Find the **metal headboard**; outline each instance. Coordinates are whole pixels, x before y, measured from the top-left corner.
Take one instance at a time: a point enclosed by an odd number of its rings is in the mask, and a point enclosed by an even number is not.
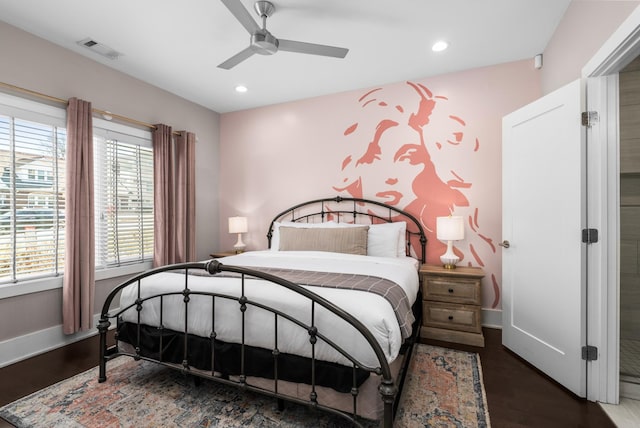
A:
[[[403,221],[407,222],[406,254],[413,256],[425,264],[426,256],[426,244],[427,240],[421,223],[411,214],[398,208],[377,201],[360,198],[338,197],[317,199],[301,203],[283,211],[274,217],[270,224],[267,235],[269,248],[271,248],[271,240],[273,235],[274,223],[283,221],[317,223],[333,220],[337,222],[364,224],[376,224],[374,223]],[[416,240],[420,247],[415,246]]]

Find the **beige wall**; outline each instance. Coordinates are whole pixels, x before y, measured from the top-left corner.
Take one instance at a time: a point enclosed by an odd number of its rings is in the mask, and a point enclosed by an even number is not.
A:
[[[595,53],[640,3],[640,1],[632,0],[617,1],[609,0],[573,0],[569,6],[556,30],[543,53],[542,86],[543,94],[547,94],[581,77],[582,69]]]
[[[219,117],[217,113],[105,66],[48,42],[0,21],[0,51],[4,57],[0,64],[0,81],[63,99],[75,96],[92,102],[93,107],[109,111],[148,123],[165,123],[177,130],[185,129],[195,133],[198,139],[196,150],[196,176],[197,196],[196,205],[197,251],[198,259],[207,258],[210,251],[215,248],[218,240],[218,189]],[[0,299],[0,342],[9,338],[61,324],[61,294],[60,289],[10,298]],[[110,280],[97,283],[95,311],[99,311],[108,289],[118,281]]]

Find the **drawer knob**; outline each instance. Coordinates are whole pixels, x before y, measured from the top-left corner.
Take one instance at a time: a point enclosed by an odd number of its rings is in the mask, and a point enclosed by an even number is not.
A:
[[[449,288],[448,291],[450,293],[454,293],[454,289],[453,288]]]
[[[449,315],[448,318],[449,320],[453,320],[454,317],[451,315]]]

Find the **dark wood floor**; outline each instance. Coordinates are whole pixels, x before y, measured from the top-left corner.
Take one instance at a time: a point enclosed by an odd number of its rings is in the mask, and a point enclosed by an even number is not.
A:
[[[516,356],[501,345],[501,330],[485,329],[486,347],[482,348],[467,347],[459,345],[448,345],[455,348],[478,352],[480,356],[492,427],[543,427],[547,428],[560,427],[606,428],[615,426],[597,403],[579,399]],[[0,369],[0,407],[21,397],[97,365],[98,358],[97,353],[98,347],[97,338],[94,337]],[[0,428],[12,427],[0,419]],[[446,345],[438,342],[430,341],[428,343]]]
[[[477,352],[480,356],[491,424],[493,428],[507,427],[511,428],[524,427],[603,428],[616,427],[598,404],[577,397],[501,345],[501,330],[484,328],[485,348],[479,348],[428,341],[429,343]]]

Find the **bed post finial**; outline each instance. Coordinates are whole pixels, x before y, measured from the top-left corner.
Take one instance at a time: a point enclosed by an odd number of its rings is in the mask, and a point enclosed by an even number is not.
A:
[[[211,260],[206,263],[205,268],[209,274],[213,275],[214,274],[221,272],[221,268],[219,267],[223,264],[216,260]]]

